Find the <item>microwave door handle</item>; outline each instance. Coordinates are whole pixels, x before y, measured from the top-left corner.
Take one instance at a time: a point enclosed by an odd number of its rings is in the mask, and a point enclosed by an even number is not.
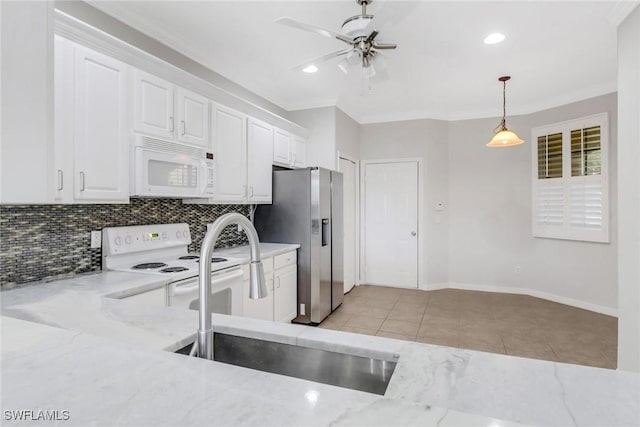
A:
[[[199,194],[201,195],[205,195],[206,190],[208,181],[209,179],[209,169],[207,161],[203,160],[200,160],[200,168],[202,172],[202,177],[199,189]]]

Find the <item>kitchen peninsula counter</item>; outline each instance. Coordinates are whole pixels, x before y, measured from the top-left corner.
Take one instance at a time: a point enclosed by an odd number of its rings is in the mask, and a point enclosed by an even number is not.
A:
[[[159,277],[128,273],[104,272],[54,282],[21,286],[1,292],[2,308],[2,395],[3,425],[10,425],[6,410],[69,410],[68,425],[415,425],[482,425],[505,426],[520,423],[534,425],[581,425],[631,426],[640,424],[640,378],[639,374],[514,357],[335,331],[299,325],[275,323],[233,316],[213,314],[214,329],[220,332],[384,359],[399,356],[398,364],[384,396],[356,391],[180,355],[172,352],[194,340],[197,324],[197,312],[173,308],[157,308],[113,298],[131,291],[162,286]]]

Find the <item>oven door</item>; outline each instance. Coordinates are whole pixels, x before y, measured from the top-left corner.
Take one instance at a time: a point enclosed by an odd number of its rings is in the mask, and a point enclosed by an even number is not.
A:
[[[137,196],[202,197],[213,195],[213,161],[191,157],[186,155],[163,152],[136,147],[134,151],[134,187],[132,195]]]
[[[238,266],[215,272],[212,272],[211,283],[211,298],[210,305],[212,308],[212,312],[216,313],[243,316],[243,295],[242,291],[243,277],[242,268]],[[168,302],[170,306],[195,310],[199,310],[199,278],[195,277],[170,284],[169,289]]]

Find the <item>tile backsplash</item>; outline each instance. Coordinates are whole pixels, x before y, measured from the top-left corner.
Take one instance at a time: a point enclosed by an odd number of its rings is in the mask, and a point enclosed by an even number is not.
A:
[[[249,205],[188,205],[174,199],[134,199],[128,204],[100,205],[21,205],[0,207],[0,285],[15,284],[33,281],[53,279],[101,269],[101,249],[90,249],[90,231],[107,227],[167,223],[189,223],[193,242],[188,251],[198,251],[206,230],[206,224],[229,212],[237,212],[249,216]],[[229,247],[247,243],[245,233],[237,231],[237,226],[228,226],[218,240],[216,247]]]

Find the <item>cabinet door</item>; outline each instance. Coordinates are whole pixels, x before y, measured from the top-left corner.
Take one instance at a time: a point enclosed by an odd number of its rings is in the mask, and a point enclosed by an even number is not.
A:
[[[54,163],[52,181],[54,183],[52,196],[54,201],[58,203],[73,203],[73,171],[74,153],[73,149],[74,131],[74,110],[73,106],[74,80],[74,43],[66,39],[56,35],[54,47],[54,156]]]
[[[248,150],[248,184],[249,188],[248,201],[252,203],[272,203],[272,165],[274,132],[272,127],[265,123],[249,117],[248,122],[248,138],[247,142]]]
[[[290,166],[291,162],[290,143],[290,136],[288,132],[276,128],[274,138],[273,163],[285,166]]]
[[[243,286],[245,293],[244,297],[243,316],[257,319],[273,321],[274,319],[274,276],[272,272],[265,275],[267,291],[267,295],[265,298],[257,299],[250,299],[248,294],[249,284],[249,280],[245,280]]]
[[[134,106],[135,110],[134,127],[136,131],[143,133],[166,138],[173,139],[175,122],[174,115],[174,85],[155,76],[136,70],[135,73],[135,83]]]
[[[280,322],[289,322],[296,317],[297,293],[297,266],[294,264],[278,270],[274,271],[275,300],[274,301],[274,320]]]
[[[196,145],[207,148],[209,147],[209,99],[181,88],[178,91],[178,139],[183,142]]]
[[[128,184],[129,170],[128,165],[127,116],[127,103],[126,80],[127,66],[123,63],[76,44],[74,55],[75,88],[74,101],[74,197],[78,199],[120,201],[127,201],[129,192]]]
[[[53,103],[54,69],[52,52],[54,32],[54,1],[0,1],[1,63],[0,186],[0,203],[17,204],[47,203],[51,201],[51,192],[54,182],[51,178],[53,127]]]
[[[293,168],[302,168],[306,167],[306,144],[304,139],[298,136],[293,135],[292,139],[293,153]]]
[[[216,200],[226,202],[245,202],[247,195],[247,162],[246,139],[246,116],[242,113],[216,104],[213,109],[213,149],[216,162],[216,182],[214,190]]]

